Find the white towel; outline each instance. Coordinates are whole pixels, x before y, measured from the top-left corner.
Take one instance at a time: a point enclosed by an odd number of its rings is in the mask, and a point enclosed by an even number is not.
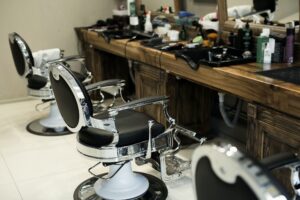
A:
[[[41,68],[46,62],[54,60],[61,58],[61,50],[58,48],[55,48],[51,49],[41,50],[33,53],[34,62],[34,66],[38,68]]]

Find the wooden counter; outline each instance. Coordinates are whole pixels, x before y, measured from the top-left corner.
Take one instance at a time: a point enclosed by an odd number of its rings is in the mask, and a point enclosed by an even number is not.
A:
[[[112,40],[109,44],[100,36],[96,32],[83,30],[84,40],[95,48],[123,57],[141,62],[159,68],[177,76],[219,91],[223,91],[240,97],[248,102],[254,102],[297,117],[300,117],[300,86],[273,79],[254,74],[256,73],[253,72],[262,71],[263,66],[255,63],[231,66],[227,67],[212,68],[207,66],[201,65],[197,71],[192,70],[186,63],[184,60],[176,59],[174,55],[150,48],[146,48],[136,41],[128,42],[128,40]],[[286,64],[280,65],[271,65],[272,68],[286,67]]]
[[[170,101],[169,110],[172,116],[182,125],[192,125],[189,127],[196,127],[197,132],[202,133],[209,129],[211,122],[211,112],[213,105],[213,97],[216,91],[220,91],[232,94],[241,98],[248,103],[247,112],[247,132],[239,134],[244,134],[246,138],[245,145],[247,151],[255,157],[260,159],[275,154],[283,152],[289,152],[300,153],[300,86],[255,74],[255,73],[263,70],[287,67],[289,67],[285,64],[261,65],[255,63],[215,68],[201,65],[197,71],[191,69],[185,61],[181,59],[176,59],[173,54],[163,52],[142,46],[139,42],[135,41],[128,42],[128,40],[112,40],[109,44],[100,36],[95,32],[81,29],[81,39],[87,48],[91,53],[92,57],[95,61],[94,72],[100,69],[109,68],[112,70],[112,65],[118,65],[118,67],[124,69],[129,67],[125,59],[131,59],[140,63],[135,72],[135,86],[136,94],[138,98],[151,95],[166,95],[170,96]],[[151,108],[153,110],[141,110],[151,115],[159,121],[164,118],[159,109]],[[286,185],[289,186],[290,181],[285,177],[289,177],[288,172],[283,170],[276,173],[277,177]],[[96,65],[99,59],[106,60],[104,63]],[[122,63],[115,61],[111,64],[112,60],[124,59]],[[113,76],[101,78],[112,78],[116,73]],[[107,60],[110,60],[108,68]],[[181,81],[173,77],[179,77]],[[104,73],[99,73],[100,77]]]

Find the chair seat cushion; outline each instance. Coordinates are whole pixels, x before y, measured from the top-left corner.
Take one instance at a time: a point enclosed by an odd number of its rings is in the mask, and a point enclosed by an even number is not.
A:
[[[44,77],[39,75],[30,75],[28,78],[28,84],[27,86],[28,88],[38,90],[46,86],[48,80],[46,80],[48,79]]]
[[[121,111],[116,117],[116,126],[119,131],[119,141],[116,146],[119,147],[126,146],[148,140],[149,134],[148,121],[153,119],[146,114],[131,110],[127,110],[125,111]],[[90,146],[99,148],[100,147],[108,145],[112,142],[113,138],[113,133],[95,128],[85,127],[78,134],[78,138],[81,143]],[[164,132],[164,126],[155,121],[152,127],[152,138],[153,138]],[[99,115],[95,118],[102,119],[107,117],[103,116],[104,115]]]

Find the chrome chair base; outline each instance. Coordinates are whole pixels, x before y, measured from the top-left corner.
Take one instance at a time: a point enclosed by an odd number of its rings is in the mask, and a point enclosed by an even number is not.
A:
[[[159,200],[164,200],[166,199],[168,195],[168,191],[166,186],[165,183],[158,178],[154,176],[147,174],[143,173],[139,173],[148,179],[149,183],[149,187],[147,191],[141,196],[134,198],[136,200],[154,200],[152,199]],[[98,178],[94,177],[93,177],[86,180],[79,185],[76,189],[73,195],[73,199],[76,200],[91,200],[89,199],[98,200],[104,200],[103,198],[99,197],[96,193],[94,189],[94,185]],[[103,177],[108,174],[101,174],[100,177]]]
[[[47,136],[57,136],[71,134],[73,133],[69,131],[68,132],[67,128],[63,127],[64,128],[49,128],[45,127],[40,124],[40,118],[29,123],[26,128],[28,132],[29,132],[36,135]]]

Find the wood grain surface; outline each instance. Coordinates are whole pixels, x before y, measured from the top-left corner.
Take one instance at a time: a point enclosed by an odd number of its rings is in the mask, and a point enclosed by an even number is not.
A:
[[[237,96],[249,102],[255,102],[285,113],[295,116],[300,117],[300,86],[255,74],[255,72],[261,71],[265,68],[272,69],[286,67],[290,67],[286,64],[278,64],[267,66],[254,63],[239,65],[217,68],[201,65],[197,71],[191,69],[185,61],[181,59],[176,59],[173,54],[162,52],[158,50],[142,46],[138,41],[118,40],[112,40],[109,44],[96,32],[83,29],[82,30],[85,42],[91,45],[95,48],[123,57],[134,60],[159,68],[167,73],[170,73],[187,80],[206,86],[215,90],[229,93]]]

